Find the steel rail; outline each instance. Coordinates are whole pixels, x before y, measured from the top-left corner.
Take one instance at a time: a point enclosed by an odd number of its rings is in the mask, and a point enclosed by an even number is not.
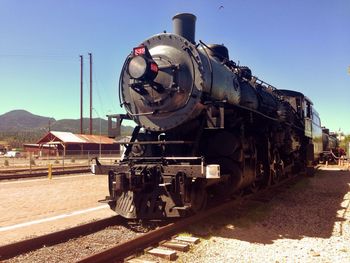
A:
[[[287,178],[277,184],[261,190],[256,193],[249,194],[244,196],[240,196],[236,199],[227,202],[219,206],[216,206],[187,218],[183,218],[178,221],[151,231],[143,235],[117,245],[111,248],[78,261],[80,263],[89,263],[118,262],[122,261],[126,258],[151,246],[157,244],[161,241],[170,237],[189,226],[219,212],[231,209],[242,202],[249,200],[253,198],[258,198],[270,191],[277,190],[283,185],[302,177],[293,177]]]
[[[46,176],[48,175],[47,168],[46,171],[30,173],[12,174],[8,174],[4,175],[0,174],[0,181],[2,180],[21,179],[36,177],[41,177]],[[81,168],[79,169],[68,169],[55,171],[55,169],[52,173],[52,175],[60,175],[71,174],[82,173],[91,172],[90,168]]]
[[[126,221],[120,216],[115,216],[109,218],[96,221],[82,225],[52,233],[17,242],[2,246],[0,246],[0,261],[11,258],[30,251],[38,249],[44,246],[49,246],[65,242],[72,238],[76,238],[83,235],[87,235],[101,230],[109,226],[120,224]]]
[[[168,238],[175,234],[175,233],[188,226],[224,209],[222,206],[211,209],[205,212],[200,213],[190,217],[182,219],[178,221],[159,228],[151,231],[143,235],[117,245],[117,246],[111,248],[78,261],[78,262],[83,263],[115,262],[121,261],[125,258],[139,251],[141,251],[145,248],[158,243],[160,241]],[[226,204],[226,209],[233,205],[230,202],[230,205]]]
[[[10,174],[23,173],[27,173],[31,171],[33,172],[47,170],[48,168],[48,166],[46,164],[45,166],[37,167],[28,168],[30,167],[19,168],[21,167],[15,168],[1,168],[0,171],[0,175],[3,174]],[[84,164],[86,165],[67,165],[63,166],[59,165],[60,166],[54,165],[52,166],[53,170],[60,169],[72,169],[88,167],[88,165]]]
[[[258,198],[274,189],[281,191],[279,187],[299,177],[292,177],[286,179],[279,183],[268,188],[259,191],[259,192],[243,196],[239,196],[235,199],[218,206],[213,207],[207,210],[187,218],[182,218],[177,221],[164,226],[160,227],[134,239],[121,243],[116,246],[78,261],[79,262],[87,263],[92,262],[111,262],[120,261],[127,257],[148,247],[157,244],[161,241],[168,238],[192,224],[200,221],[212,215],[231,208],[245,201],[255,200],[251,198]],[[70,239],[96,232],[109,226],[125,223],[127,220],[119,216],[104,219],[75,227],[33,238],[2,246],[0,246],[0,261],[11,258],[30,251],[38,249],[44,246],[49,246],[65,242]]]

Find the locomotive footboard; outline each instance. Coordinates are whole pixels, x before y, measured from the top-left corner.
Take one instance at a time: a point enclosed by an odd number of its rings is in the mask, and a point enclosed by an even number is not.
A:
[[[162,158],[163,163],[167,160],[196,160],[200,164],[178,164],[168,165],[160,163],[135,164],[131,166],[128,164],[106,165],[102,165],[97,162],[94,169],[96,174],[108,174],[109,196],[102,202],[107,202],[114,211],[128,219],[157,219],[169,217],[180,217],[185,216],[200,209],[206,201],[206,186],[210,185],[210,181],[217,181],[221,179],[220,172],[220,166],[214,164],[208,165],[204,165],[203,159],[198,156],[193,158]]]

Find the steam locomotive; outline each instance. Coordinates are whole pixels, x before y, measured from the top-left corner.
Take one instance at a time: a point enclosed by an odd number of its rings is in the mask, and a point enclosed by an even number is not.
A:
[[[130,219],[159,219],[169,217],[180,217],[195,213],[205,208],[209,197],[220,195],[227,198],[240,191],[255,191],[260,187],[276,184],[279,180],[301,171],[313,173],[313,165],[322,149],[322,133],[320,119],[310,99],[297,91],[277,89],[254,76],[248,67],[238,65],[230,59],[228,49],[223,45],[195,42],[195,24],[196,18],[193,14],[183,13],[173,17],[174,33],[163,33],[150,37],[133,49],[126,59],[122,69],[119,84],[119,99],[127,114],[109,115],[109,137],[119,137],[122,120],[130,119],[137,123],[120,162],[113,165],[102,165],[97,162],[96,173],[108,175],[109,195],[105,200],[118,214]]]
[[[329,129],[322,127],[322,133],[323,151],[320,153],[319,160],[322,164],[327,162],[331,164],[337,163],[338,160],[341,154],[339,151],[339,140],[337,139],[337,135],[334,133],[330,133]]]

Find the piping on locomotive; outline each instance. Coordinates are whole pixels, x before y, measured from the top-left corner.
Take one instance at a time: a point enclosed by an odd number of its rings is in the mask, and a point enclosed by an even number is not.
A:
[[[159,219],[167,217],[182,217],[205,208],[209,196],[218,195],[229,196],[238,191],[245,189],[255,190],[259,187],[277,183],[280,179],[298,171],[306,171],[312,174],[314,162],[322,149],[322,134],[319,117],[310,100],[300,92],[277,89],[253,76],[249,68],[238,65],[229,59],[228,49],[224,45],[208,44],[201,41],[195,42],[195,24],[196,18],[193,14],[183,13],[173,17],[174,33],[162,33],[151,37],[135,47],[124,63],[121,73],[119,85],[119,99],[127,114],[109,115],[109,137],[116,137],[120,135],[120,126],[123,120],[130,119],[137,124],[120,162],[113,165],[101,165],[97,162],[95,169],[97,174],[108,174],[109,186],[109,195],[105,200],[118,214],[130,219]]]

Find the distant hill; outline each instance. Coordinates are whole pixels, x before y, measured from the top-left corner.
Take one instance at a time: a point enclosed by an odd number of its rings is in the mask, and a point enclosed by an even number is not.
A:
[[[35,115],[27,111],[23,110],[13,110],[0,116],[0,131],[5,132],[31,131],[36,130],[40,131],[41,130],[48,126],[49,122],[55,122],[56,120],[52,118]]]
[[[63,120],[58,120],[52,123],[51,124],[50,129],[56,131],[66,131],[76,133],[80,133],[80,119],[61,119]],[[93,134],[99,134],[100,132],[100,120],[101,122],[101,134],[107,135],[108,131],[108,121],[104,119],[97,118],[93,118],[93,122],[92,129]],[[121,131],[122,135],[131,135],[133,130],[133,127],[129,126],[122,126]],[[85,134],[89,133],[89,119],[84,117],[83,122],[83,130]]]
[[[27,111],[23,110],[13,110],[0,116],[0,133],[4,134],[8,134],[21,133],[21,132],[37,134],[39,137],[43,135],[50,130],[60,131],[64,131],[76,133],[80,133],[80,119],[68,119],[56,120],[53,118],[35,115]],[[93,134],[100,134],[100,120],[101,122],[101,134],[107,135],[108,124],[107,120],[97,118],[93,118]],[[122,135],[129,135],[132,133],[133,127],[129,126],[122,126]],[[84,133],[88,133],[89,125],[89,119],[84,117]]]

